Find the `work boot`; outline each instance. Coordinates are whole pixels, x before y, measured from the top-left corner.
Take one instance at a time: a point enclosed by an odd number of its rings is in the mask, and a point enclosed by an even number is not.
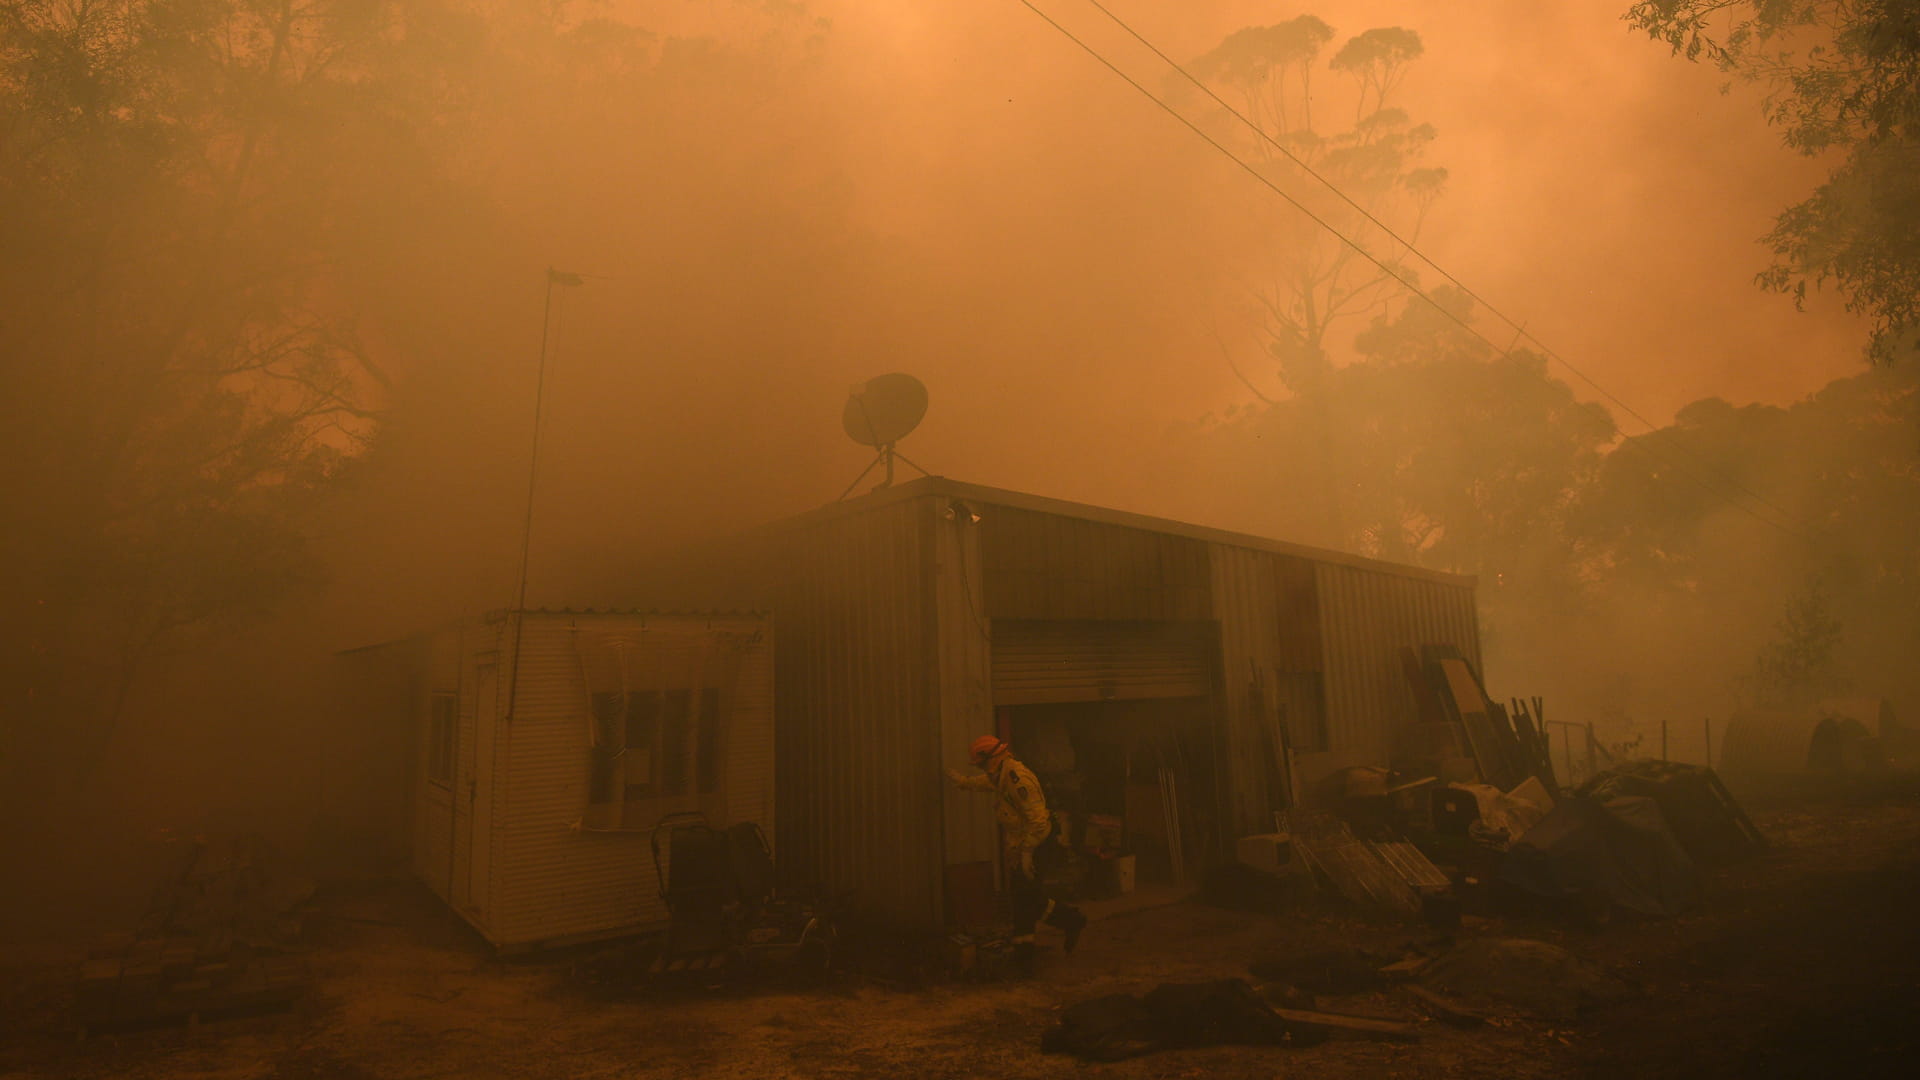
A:
[[[1057,915],[1057,924],[1064,932],[1064,952],[1069,955],[1073,953],[1088,921],[1087,917],[1076,906],[1066,905]]]

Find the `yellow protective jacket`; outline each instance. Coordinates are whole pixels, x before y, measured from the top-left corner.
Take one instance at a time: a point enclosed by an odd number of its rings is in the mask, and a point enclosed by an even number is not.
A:
[[[984,774],[970,776],[956,775],[953,782],[962,789],[996,793],[996,813],[1003,830],[1003,840],[1009,848],[1025,848],[1029,851],[1045,840],[1051,831],[1052,823],[1043,792],[1036,776],[1023,764],[1009,754],[989,763]]]

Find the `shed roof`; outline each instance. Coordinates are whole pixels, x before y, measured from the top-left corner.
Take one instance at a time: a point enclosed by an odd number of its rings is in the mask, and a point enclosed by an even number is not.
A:
[[[1339,551],[1064,500],[953,480],[942,476],[929,476],[828,505],[762,527],[754,531],[783,531],[827,521],[901,501],[926,496],[942,496],[980,504],[1058,515],[1115,526],[1189,538],[1204,542],[1244,548],[1471,588],[1477,577],[1370,558]]]
[[[771,612],[753,609],[718,610],[616,607],[602,608],[542,608],[494,609],[477,616],[478,621],[488,623],[499,622],[514,614],[549,617],[578,617],[583,616],[694,619],[766,619]],[[336,651],[334,655],[342,657],[371,652],[426,639],[436,633],[467,623],[477,617],[468,617],[382,641]]]

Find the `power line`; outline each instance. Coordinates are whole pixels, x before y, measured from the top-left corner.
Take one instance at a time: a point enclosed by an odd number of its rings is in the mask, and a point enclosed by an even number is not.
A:
[[[1560,364],[1619,409],[1648,428],[1651,434],[1664,434],[1650,420],[1526,330],[1525,324],[1508,316],[1419,249],[1413,241],[1405,238],[1290,150],[1285,145],[1219,95],[1098,0],[1086,1],[1267,143],[1272,148],[1335,195],[1470,298],[1515,331],[1515,344],[1522,340],[1530,341],[1542,354]],[[1797,525],[1796,516],[1713,468],[1710,462],[1701,461],[1702,466],[1724,483]],[[1699,460],[1688,447],[1668,437],[1674,448]],[[1511,345],[1502,353],[1511,353]]]
[[[1441,305],[1393,267],[1325,220],[1250,164],[1065,27],[1030,0],[1018,1],[1031,12],[1255,179],[1455,324],[1502,356],[1508,353],[1458,314]],[[1549,348],[1519,323],[1500,312],[1413,245],[1397,234],[1202,83],[1097,0],[1087,1],[1282,153],[1287,158],[1356,209],[1469,297],[1518,331],[1517,336],[1537,344],[1543,354],[1557,362],[1654,434],[1661,433],[1655,424]],[[1780,531],[1811,539],[1792,514],[1728,477],[1721,481],[1781,516],[1778,522],[1716,488],[1711,481],[1681,467],[1680,472],[1735,508]],[[1630,440],[1622,443],[1657,458],[1651,447]],[[1675,447],[1693,456],[1684,446],[1674,442]],[[1678,459],[1668,458],[1668,463],[1679,467]],[[1701,463],[1713,474],[1712,465]]]

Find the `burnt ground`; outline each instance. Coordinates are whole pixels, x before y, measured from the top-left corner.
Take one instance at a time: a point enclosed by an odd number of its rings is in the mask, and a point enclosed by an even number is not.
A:
[[[1495,1014],[1492,1023],[1464,1031],[1430,1020],[1420,1003],[1394,987],[1320,998],[1322,1009],[1418,1022],[1421,1040],[1408,1044],[1337,1040],[1312,1048],[1221,1047],[1166,1052],[1106,1066],[1040,1054],[1037,1043],[1063,1005],[1106,993],[1141,993],[1160,982],[1244,976],[1250,957],[1302,955],[1345,944],[1387,955],[1428,937],[1421,929],[1314,906],[1273,913],[1238,912],[1185,901],[1096,921],[1077,956],[1050,955],[1033,981],[902,988],[848,975],[807,991],[638,990],[588,978],[596,955],[585,951],[515,962],[491,958],[424,893],[394,886],[325,895],[311,935],[316,991],[290,1012],[79,1038],[67,1016],[67,975],[79,952],[56,942],[8,948],[0,997],[0,1078],[179,1078],[261,1080],[457,1077],[1146,1077],[1860,1077],[1912,1075],[1920,1017],[1920,799],[1825,804],[1755,813],[1775,848],[1762,858],[1713,873],[1705,904],[1685,918],[1574,929],[1542,918],[1470,920],[1461,934],[1546,939],[1632,982],[1630,998],[1555,1022]]]

